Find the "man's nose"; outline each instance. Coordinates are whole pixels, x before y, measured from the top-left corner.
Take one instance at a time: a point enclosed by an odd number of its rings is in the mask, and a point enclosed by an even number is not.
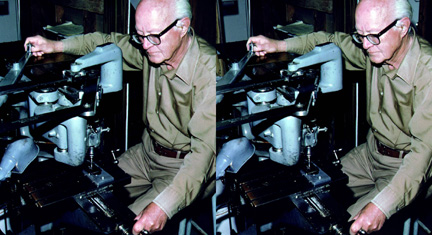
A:
[[[142,45],[144,50],[146,50],[150,48],[152,45],[153,47],[153,44],[149,42],[147,38],[144,38]]]
[[[371,47],[375,45],[370,42],[369,41],[367,38],[364,38],[362,45],[365,50],[369,49]]]

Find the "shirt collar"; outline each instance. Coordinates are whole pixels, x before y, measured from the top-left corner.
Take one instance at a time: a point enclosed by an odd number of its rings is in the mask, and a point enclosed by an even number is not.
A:
[[[190,83],[193,76],[194,70],[198,61],[199,55],[199,49],[197,39],[195,35],[194,30],[190,28],[192,36],[191,42],[187,51],[185,55],[180,63],[178,68],[173,70],[168,70],[166,65],[161,65],[161,70],[162,74],[163,74],[170,79],[172,79],[177,76],[178,77],[187,84],[191,84]]]
[[[412,82],[420,55],[420,45],[417,36],[414,31],[413,40],[412,38],[413,42],[410,49],[408,51],[401,63],[400,67],[396,70],[390,71],[388,65],[383,66],[385,72],[390,78],[395,79],[396,75],[406,82],[406,83],[411,84]]]

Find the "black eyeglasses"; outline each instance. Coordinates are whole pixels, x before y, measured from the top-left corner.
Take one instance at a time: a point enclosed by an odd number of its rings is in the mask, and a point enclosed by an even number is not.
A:
[[[160,37],[164,35],[166,33],[172,28],[176,25],[179,20],[180,19],[177,19],[171,24],[158,34],[153,34],[145,35],[147,36],[137,34],[137,32],[134,32],[131,37],[132,37],[133,41],[139,44],[143,44],[144,43],[144,39],[147,39],[150,43],[154,45],[158,45],[161,44],[161,40]]]
[[[357,32],[353,32],[352,36],[356,43],[362,44],[364,40],[365,36],[369,42],[374,45],[378,45],[380,44],[380,40],[379,37],[386,33],[389,30],[394,26],[396,25],[397,21],[399,21],[399,19],[397,19],[394,21],[380,32],[376,34],[361,35]]]

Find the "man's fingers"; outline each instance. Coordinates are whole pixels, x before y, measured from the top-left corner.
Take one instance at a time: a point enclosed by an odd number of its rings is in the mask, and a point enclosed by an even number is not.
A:
[[[358,233],[361,229],[361,222],[360,224],[358,220],[355,220],[352,224],[350,228],[350,234],[354,235],[357,234],[358,234]],[[356,217],[358,217],[357,215]]]
[[[139,235],[137,234],[142,234],[142,232],[144,229],[144,221],[140,219],[141,214],[140,214],[134,219],[138,219],[135,222],[134,226],[133,227],[133,234]]]
[[[248,52],[250,48],[249,49],[249,45],[252,41],[251,40],[251,38],[249,38],[246,44],[246,45]]]

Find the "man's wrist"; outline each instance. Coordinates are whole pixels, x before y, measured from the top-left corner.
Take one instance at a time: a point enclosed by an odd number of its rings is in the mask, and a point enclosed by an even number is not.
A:
[[[278,47],[278,52],[287,52],[288,50],[288,42],[285,40],[281,40],[280,42],[279,40]]]
[[[54,49],[55,51],[53,52],[63,52],[64,50],[64,45],[62,41],[54,41]]]

